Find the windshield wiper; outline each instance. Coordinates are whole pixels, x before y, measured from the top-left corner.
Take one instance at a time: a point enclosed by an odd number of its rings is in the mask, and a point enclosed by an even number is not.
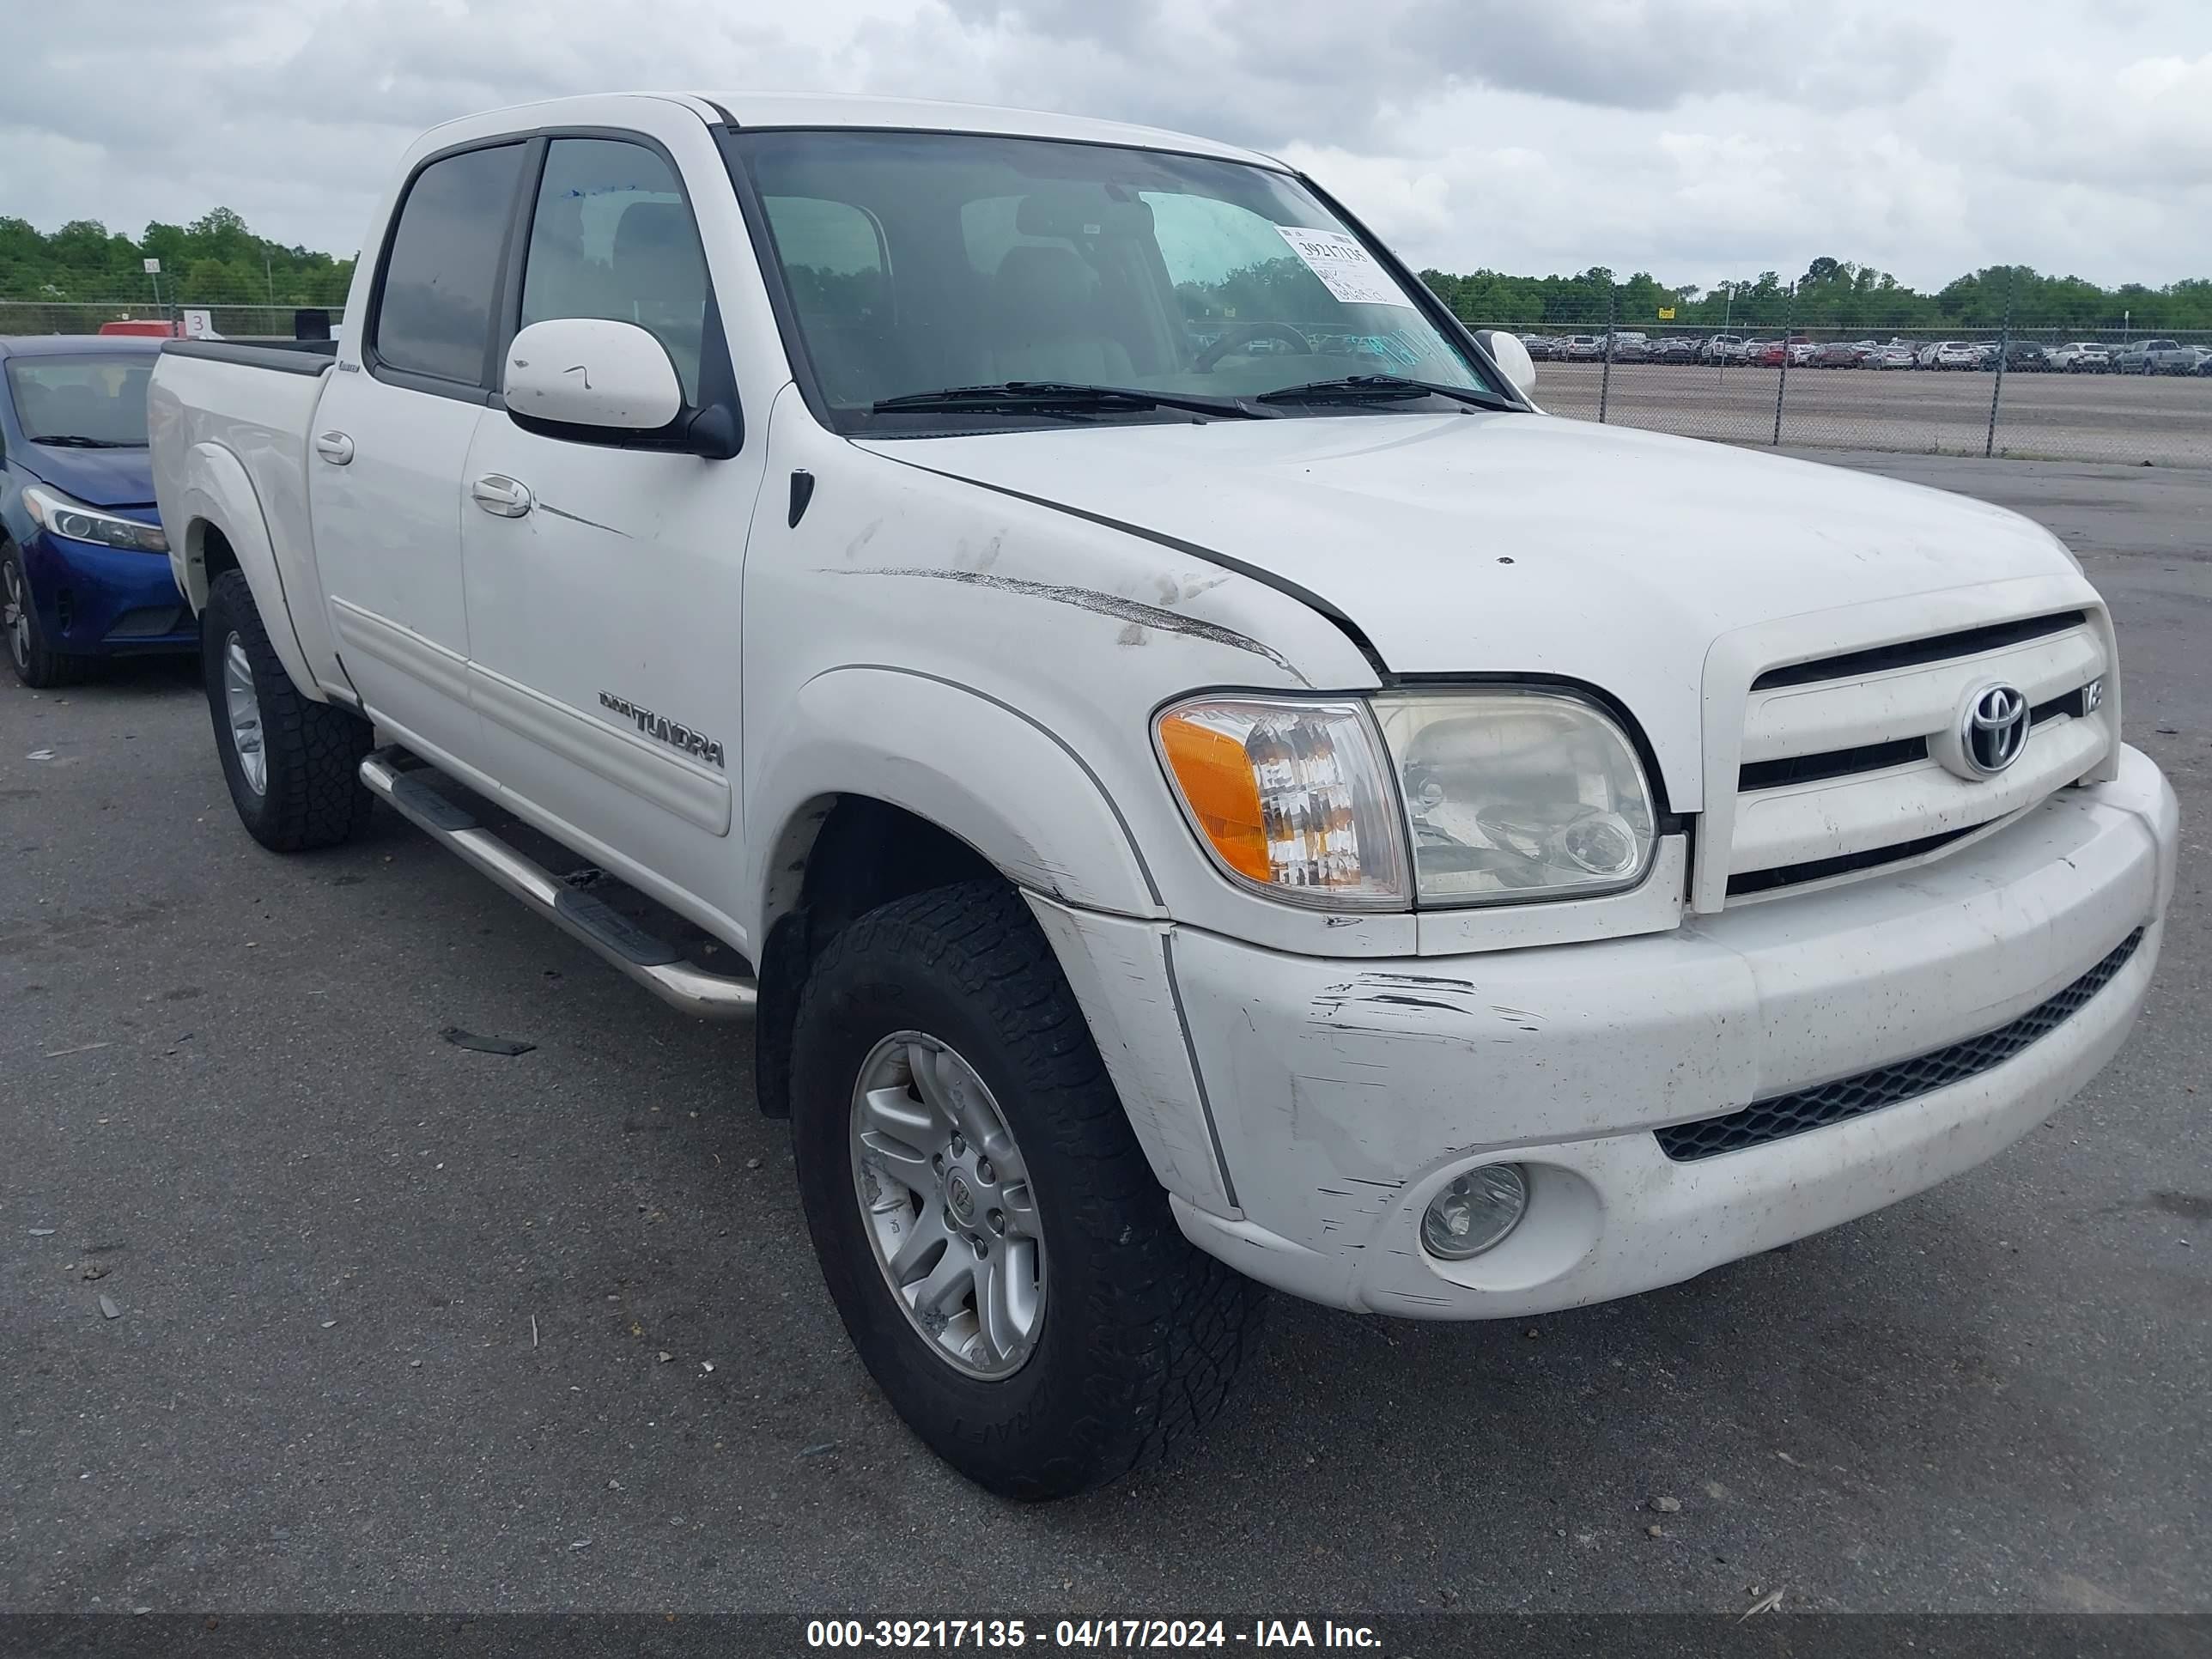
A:
[[[1261,412],[1236,399],[1129,388],[1048,381],[1014,381],[940,389],[878,400],[871,407],[877,413],[933,410],[998,412],[1079,412],[1171,408],[1211,416],[1247,419],[1261,417]]]
[[[1312,404],[1401,401],[1431,396],[1441,397],[1481,408],[1500,410],[1517,410],[1521,406],[1483,388],[1455,386],[1388,374],[1361,374],[1296,385],[1258,395],[1258,403]]]
[[[28,436],[27,442],[54,447],[86,448],[109,448],[143,447],[147,446],[125,441],[108,440],[79,434],[57,434]]]

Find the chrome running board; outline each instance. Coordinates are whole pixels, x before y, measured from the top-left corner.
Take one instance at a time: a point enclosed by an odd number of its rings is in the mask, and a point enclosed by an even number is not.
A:
[[[359,778],[368,788],[494,883],[591,949],[625,975],[680,1012],[710,1019],[745,1019],[755,1015],[758,994],[757,980],[708,973],[684,958],[673,945],[621,915],[592,892],[569,885],[485,829],[465,805],[441,792],[428,780],[429,764],[404,750],[387,748],[373,752],[360,763]]]

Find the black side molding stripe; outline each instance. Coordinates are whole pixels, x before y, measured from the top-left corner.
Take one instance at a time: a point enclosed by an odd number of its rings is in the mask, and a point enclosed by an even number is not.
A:
[[[1394,678],[1370,641],[1353,621],[1322,597],[1275,572],[1192,542],[1140,526],[993,483],[926,466],[893,456],[884,456],[900,465],[1020,501],[1158,544],[1224,568],[1273,588],[1301,603],[1333,623],[1361,654],[1382,685],[1395,684]]]

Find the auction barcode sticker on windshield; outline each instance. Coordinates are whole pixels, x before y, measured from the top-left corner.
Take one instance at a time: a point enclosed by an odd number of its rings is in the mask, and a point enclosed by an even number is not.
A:
[[[1383,304],[1412,308],[1412,303],[1355,238],[1342,231],[1279,226],[1275,228],[1298,258],[1340,301],[1356,304]]]

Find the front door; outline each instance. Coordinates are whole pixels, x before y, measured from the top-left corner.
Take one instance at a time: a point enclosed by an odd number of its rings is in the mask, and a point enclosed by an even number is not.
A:
[[[477,430],[465,471],[462,538],[471,644],[471,683],[494,774],[561,834],[626,854],[638,867],[623,871],[662,896],[725,895],[738,866],[727,842],[738,813],[743,562],[749,520],[761,482],[764,442],[750,440],[733,459],[624,447],[526,432],[495,404]],[[666,347],[690,406],[701,403],[702,377],[726,384],[729,368],[696,220],[672,164],[656,147],[623,138],[555,136],[547,143],[522,271],[520,325],[563,317],[608,318],[643,325]]]
[[[325,386],[308,440],[309,489],[315,548],[337,648],[346,673],[379,721],[435,756],[477,763],[477,718],[469,705],[465,667],[470,644],[462,563],[463,468],[489,396],[507,230],[528,147],[513,140],[433,160],[413,178],[400,201],[365,338],[348,343]]]

